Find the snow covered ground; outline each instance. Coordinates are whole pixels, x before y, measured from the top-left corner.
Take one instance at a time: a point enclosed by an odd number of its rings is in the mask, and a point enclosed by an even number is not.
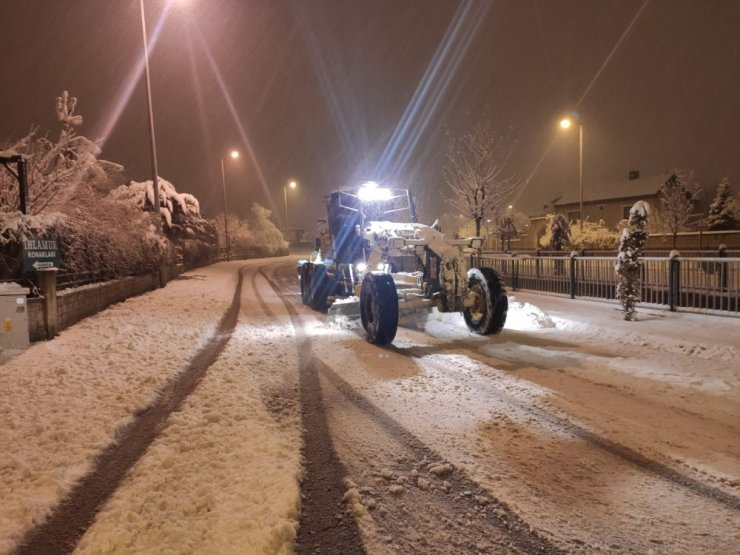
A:
[[[609,423],[611,403],[633,403],[635,427],[609,430],[615,441],[668,454],[736,496],[740,491],[740,442],[736,431],[740,429],[740,319],[669,312],[639,308],[637,322],[623,322],[619,308],[609,304],[517,293],[512,301],[504,334],[491,339],[469,334],[459,315],[431,313],[424,323],[400,331],[394,349],[380,349],[365,343],[355,330],[335,326],[295,302],[315,346],[332,368],[420,437],[542,529],[558,535],[557,522],[548,519],[546,502],[538,511],[538,495],[527,500],[500,478],[518,470],[487,466],[508,440],[522,434],[545,434],[544,430],[525,429],[527,414],[497,413],[482,391],[545,403],[584,425]],[[245,288],[239,322],[225,350],[109,500],[78,545],[78,553],[201,552],[284,553],[292,552],[300,514],[300,408],[289,400],[295,397],[299,354],[288,315],[267,283],[253,272],[253,289]],[[41,521],[91,465],[96,454],[116,439],[118,431],[151,403],[166,382],[174,378],[215,333],[217,323],[230,304],[241,262],[235,261],[195,270],[161,289],[127,301],[86,320],[0,366],[0,499],[0,553],[10,553],[30,527]],[[720,424],[701,432],[669,411],[640,413],[640,401],[645,399],[671,403],[690,414],[709,415]],[[571,527],[585,509],[578,504],[561,508]],[[632,496],[624,502],[638,512],[649,500]],[[641,392],[631,401],[612,397],[613,390]],[[595,380],[602,397],[593,399],[594,387],[577,387],[585,379]],[[733,526],[737,519],[728,516],[719,526]],[[722,545],[728,534],[722,534],[710,546]],[[556,446],[542,443],[543,457]],[[562,493],[560,501],[566,504],[575,500]],[[664,430],[664,437],[656,437],[655,427]]]
[[[239,264],[215,265],[192,272],[160,289],[117,305],[66,330],[52,341],[37,343],[26,352],[0,367],[0,443],[3,447],[0,466],[0,553],[8,553],[34,523],[40,522],[80,476],[87,472],[95,455],[116,439],[116,431],[152,402],[163,385],[179,373],[190,359],[212,336],[233,295]],[[297,353],[287,350],[277,358],[274,353],[281,336],[246,324],[238,326],[227,348],[193,395],[170,419],[165,430],[104,510],[79,546],[80,552],[156,552],[202,550],[217,553],[223,545],[244,545],[266,554],[291,551],[298,515],[299,442],[297,417],[291,422],[277,421],[267,412],[251,373],[255,368],[275,380],[283,367],[294,367]]]

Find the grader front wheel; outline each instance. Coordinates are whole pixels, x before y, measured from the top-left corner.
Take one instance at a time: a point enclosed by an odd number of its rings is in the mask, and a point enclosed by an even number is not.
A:
[[[362,325],[368,342],[379,345],[384,345],[392,342],[395,337],[397,331],[399,312],[398,297],[395,284],[392,277],[387,274],[374,274],[368,273],[363,280],[360,295],[360,313]]]
[[[468,294],[463,315],[468,328],[475,333],[482,335],[499,334],[503,328],[506,320],[508,308],[508,300],[503,282],[499,275],[493,270],[489,268],[473,268],[468,271]]]

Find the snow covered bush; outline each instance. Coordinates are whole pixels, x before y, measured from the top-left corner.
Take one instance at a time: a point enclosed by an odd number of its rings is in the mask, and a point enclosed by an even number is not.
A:
[[[280,232],[270,219],[271,211],[254,202],[246,219],[231,213],[228,214],[226,224],[228,228],[229,242],[232,254],[237,257],[242,256],[272,256],[288,254],[288,245]],[[223,216],[210,221],[218,233],[218,243],[220,248],[226,248],[226,233]]]
[[[0,278],[13,280],[19,276],[22,268],[22,240],[33,237],[44,237],[58,239],[63,273],[87,272],[111,278],[150,272],[157,268],[160,262],[174,259],[173,246],[161,236],[156,234],[150,218],[144,213],[132,210],[128,207],[97,196],[94,192],[81,190],[65,206],[65,213],[56,212],[39,215],[23,215],[19,212],[0,213]]]
[[[163,221],[163,235],[173,243],[173,247],[187,268],[208,263],[215,253],[217,242],[217,231],[213,224],[201,216],[199,202],[193,195],[186,193],[179,193],[171,182],[159,177],[158,181],[160,205],[159,214]],[[125,204],[142,215],[150,217],[146,211],[154,202],[153,182],[149,180],[144,182],[131,181],[114,189],[109,195],[110,199],[120,204]]]
[[[643,201],[637,201],[629,212],[628,227],[624,228],[619,243],[619,249],[615,270],[618,275],[617,296],[623,308],[624,319],[628,321],[634,320],[636,313],[635,307],[640,298],[640,286],[641,256],[648,237],[647,226],[647,220],[649,213],[649,205]]]
[[[710,230],[731,230],[740,229],[740,222],[736,200],[732,196],[729,180],[725,177],[718,185],[707,216],[707,228]]]
[[[59,240],[63,273],[88,272],[108,277],[116,277],[157,270],[162,263],[174,263],[178,254],[187,260],[189,249],[197,253],[189,258],[207,262],[210,256],[209,243],[215,246],[216,232],[199,214],[198,201],[192,195],[178,194],[170,182],[160,181],[163,199],[161,213],[166,222],[165,236],[157,231],[153,214],[143,211],[147,195],[152,196],[151,183],[120,187],[112,191],[114,179],[119,179],[122,166],[97,159],[101,149],[94,143],[75,132],[84,119],[74,113],[77,101],[65,91],[56,101],[57,118],[61,126],[60,138],[55,142],[43,137],[38,139],[36,128],[25,138],[8,145],[6,154],[20,154],[26,157],[28,166],[30,215],[19,214],[18,184],[14,176],[0,168],[0,253],[3,277],[17,279],[21,274],[23,239],[31,237],[53,238]]]
[[[282,234],[270,219],[271,211],[257,203],[253,203],[249,211],[247,222],[253,236],[255,244],[266,256],[284,255],[288,253],[288,245]]]
[[[246,220],[237,216],[236,214],[230,213],[227,216],[227,225],[230,245],[233,252],[246,251],[254,247],[256,243],[254,236]],[[226,230],[223,216],[211,221],[217,232],[219,248],[226,248]]]
[[[602,219],[597,222],[585,221],[581,224],[572,226],[570,230],[570,246],[577,251],[588,250],[612,250],[617,246],[619,239],[619,233],[608,229]]]
[[[114,278],[156,271],[162,263],[173,263],[176,255],[174,245],[161,234],[157,232],[150,215],[107,197],[100,198],[92,193],[87,193],[68,206],[65,224],[56,230],[60,243],[63,271],[70,272],[93,272],[109,278]]]
[[[199,218],[200,214],[199,201],[193,195],[185,193],[179,193],[173,184],[162,177],[158,177],[158,182],[160,206],[159,211],[166,227],[170,228],[186,220],[188,216]],[[119,186],[110,193],[110,197],[117,201],[129,204],[142,211],[154,204],[154,192],[152,179],[144,182],[131,181],[127,184]]]

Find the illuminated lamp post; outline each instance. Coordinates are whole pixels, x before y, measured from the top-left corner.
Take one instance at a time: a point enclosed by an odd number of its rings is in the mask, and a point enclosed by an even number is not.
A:
[[[145,15],[144,6],[144,1],[140,0],[140,7],[145,66],[145,73],[146,93],[148,113],[148,124],[150,139],[150,148],[153,191],[153,210],[156,216],[156,225],[157,231],[161,229],[160,205],[158,181],[158,170],[154,126],[152,102],[148,47]]]
[[[583,211],[583,126],[579,118],[575,117],[579,127],[579,227],[582,231],[583,225],[584,214]],[[569,117],[565,117],[560,122],[561,128],[568,129],[574,124],[573,119]]]
[[[225,176],[224,156],[222,155],[220,159],[221,164],[222,184],[223,202],[224,220],[225,238],[225,242],[227,261],[230,261],[230,256],[231,252],[230,245],[230,238],[228,230],[227,215],[226,183]],[[228,155],[233,159],[237,159],[240,153],[236,150],[232,150]]]
[[[287,189],[296,189],[297,185],[296,181],[291,181],[283,186],[284,197],[285,219],[285,228],[287,233],[289,227],[288,212]]]

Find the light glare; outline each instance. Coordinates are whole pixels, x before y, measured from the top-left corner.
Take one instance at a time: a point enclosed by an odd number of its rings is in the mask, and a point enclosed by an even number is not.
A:
[[[364,186],[358,190],[358,197],[363,201],[371,201],[390,200],[392,196],[391,190],[386,188],[378,188],[376,182],[373,187],[366,187]]]
[[[566,129],[570,128],[572,124],[572,122],[570,118],[563,118],[560,122],[560,124],[561,128]]]
[[[238,151],[236,150],[232,150],[230,153],[231,158],[234,159],[238,158],[240,155]]]

